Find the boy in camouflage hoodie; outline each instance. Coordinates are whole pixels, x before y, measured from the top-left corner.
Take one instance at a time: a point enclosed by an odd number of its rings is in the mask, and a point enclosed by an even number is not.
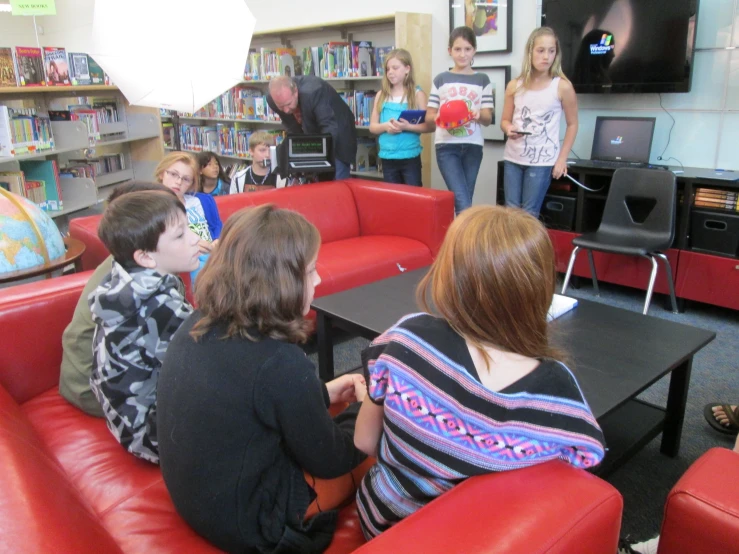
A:
[[[172,336],[193,310],[184,295],[184,287],[177,273],[193,271],[199,264],[198,236],[189,229],[185,208],[173,194],[158,191],[129,193],[117,199],[106,209],[98,230],[99,236],[113,257],[111,272],[88,297],[95,327],[93,342],[93,369],[90,381],[91,389],[100,403],[109,429],[124,448],[136,456],[154,463],[159,461],[156,428],[156,391],[159,369]]]

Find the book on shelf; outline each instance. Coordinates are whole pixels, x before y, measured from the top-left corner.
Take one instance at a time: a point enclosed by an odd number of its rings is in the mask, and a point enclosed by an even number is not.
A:
[[[12,49],[8,47],[0,48],[0,87],[11,87],[18,86],[16,69],[15,68],[15,63]]]
[[[331,41],[323,45],[324,60],[323,60],[321,77],[326,78],[340,78],[350,76],[352,63],[350,53],[349,42]]]
[[[88,55],[88,69],[92,86],[93,85],[109,85],[110,83],[108,76],[92,57]]]
[[[6,105],[0,105],[0,157],[12,157],[33,152],[54,149],[54,142],[50,120],[48,114],[38,113],[35,108],[17,107],[10,107]]]
[[[394,48],[394,46],[389,46],[387,47],[376,47],[374,50],[374,55],[375,75],[380,77],[385,75],[385,65],[387,56]]]
[[[377,171],[379,167],[378,164],[378,147],[376,138],[361,137],[357,137],[357,149],[356,158],[354,166],[355,171],[360,172]]]
[[[374,75],[372,42],[368,41],[350,41],[351,55],[351,77],[370,77]]]
[[[19,171],[0,171],[0,183],[2,183],[4,188],[10,192],[18,195],[24,197],[26,196],[25,191],[25,179],[23,173]]]
[[[72,53],[68,53],[69,72],[71,84],[74,86],[83,86],[92,84],[92,79],[90,73],[87,54],[78,52]]]
[[[47,86],[71,86],[71,82],[69,76],[69,69],[66,50],[64,48],[44,46],[43,50],[44,62],[44,69],[46,78]]]
[[[277,48],[276,53],[278,65],[277,68],[279,75],[290,76],[290,77],[300,74],[296,71],[295,62],[296,50],[293,48]]]
[[[63,201],[61,191],[59,170],[55,160],[26,160],[19,163],[20,168],[24,175],[27,183],[32,182],[41,183],[39,191],[34,191],[33,195],[26,196],[33,201],[46,211],[55,211],[63,209]]]
[[[735,191],[722,190],[705,188],[696,188],[694,206],[701,207],[734,211],[739,211],[739,193]]]
[[[46,86],[41,49],[30,47],[14,47],[15,59],[19,86],[28,87]]]

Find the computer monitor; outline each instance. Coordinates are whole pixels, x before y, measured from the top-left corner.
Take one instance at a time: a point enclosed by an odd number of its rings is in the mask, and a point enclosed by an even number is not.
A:
[[[650,154],[656,118],[620,117],[596,117],[595,129],[591,156],[591,160],[620,161],[629,162],[648,163]]]
[[[305,135],[301,134],[289,134],[276,149],[277,169],[278,173],[285,178],[291,175],[325,173],[334,171],[332,144],[332,136],[328,134]]]
[[[298,136],[292,135],[287,137],[288,145],[288,154],[289,158],[328,158],[327,136],[314,135]]]

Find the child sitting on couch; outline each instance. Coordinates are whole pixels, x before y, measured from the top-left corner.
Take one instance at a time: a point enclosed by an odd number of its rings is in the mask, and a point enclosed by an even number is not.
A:
[[[111,271],[113,258],[109,255],[95,270],[84,288],[75,309],[72,320],[62,334],[62,357],[59,387],[60,394],[69,402],[90,415],[100,417],[104,415],[101,406],[90,389],[90,378],[93,362],[92,341],[95,327],[88,303],[88,297]],[[169,192],[167,188],[160,184],[142,181],[130,181],[115,187],[107,200],[108,205],[121,196],[130,192],[155,190]]]
[[[156,427],[156,390],[160,367],[172,336],[193,310],[185,297],[183,283],[176,273],[193,271],[199,264],[198,236],[189,228],[185,207],[174,194],[158,192],[133,192],[117,199],[109,205],[103,216],[98,231],[100,238],[113,257],[112,269],[90,296],[89,302],[93,320],[96,326],[93,339],[93,367],[90,383],[93,392],[100,403],[109,429],[124,448],[136,456],[154,463],[159,461]]]

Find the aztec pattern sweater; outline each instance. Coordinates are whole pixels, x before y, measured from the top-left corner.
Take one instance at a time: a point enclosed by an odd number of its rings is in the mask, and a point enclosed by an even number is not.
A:
[[[110,275],[106,277],[90,296],[89,301],[92,318],[96,326],[93,339],[93,368],[90,380],[91,389],[100,403],[110,431],[124,448],[136,456],[154,463],[159,462],[156,422],[157,383],[163,359],[173,335],[193,311],[184,294],[184,285],[179,277],[170,274],[162,275],[153,270],[137,267],[127,270],[114,260]]]
[[[375,340],[363,354],[368,394],[373,402],[384,405],[383,431],[378,450],[378,461],[364,478],[357,494],[358,511],[365,537],[372,538],[471,476],[526,467],[556,459],[561,459],[581,468],[592,468],[604,458],[603,435],[582,394],[574,376],[562,362],[544,360],[530,373],[500,391],[491,391],[482,385],[464,340],[444,320],[425,314],[412,314],[404,318]]]

